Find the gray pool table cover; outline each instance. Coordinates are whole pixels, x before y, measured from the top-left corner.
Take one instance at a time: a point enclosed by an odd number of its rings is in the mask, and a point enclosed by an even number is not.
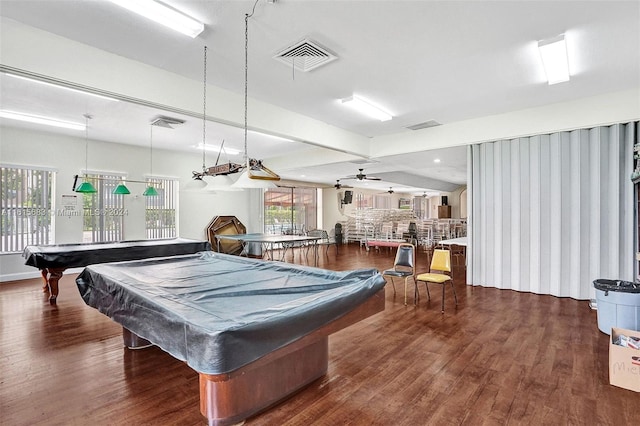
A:
[[[385,286],[385,281],[375,268],[338,272],[278,262],[270,262],[210,252],[202,252],[198,254],[94,265],[86,267],[75,281],[84,301],[134,333],[158,346],[176,358],[184,361],[197,372],[214,375],[231,372],[291,343],[351,311]]]
[[[41,269],[48,268],[60,268],[83,267],[93,264],[144,259],[155,257],[161,257],[192,254],[202,251],[211,250],[210,242],[179,238],[148,240],[113,242],[85,243],[59,244],[55,245],[27,246],[23,252],[26,265],[37,267]]]

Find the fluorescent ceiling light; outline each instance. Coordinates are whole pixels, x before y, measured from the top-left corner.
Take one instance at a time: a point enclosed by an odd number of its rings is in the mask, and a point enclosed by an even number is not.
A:
[[[341,101],[343,104],[355,109],[360,112],[373,118],[377,119],[381,121],[386,121],[391,120],[393,116],[379,107],[364,99],[355,95],[352,96]]]
[[[65,86],[47,82],[19,75],[14,74],[6,73],[6,75],[14,78],[19,79],[25,80],[34,83],[36,83],[47,86],[65,90],[85,95],[87,95],[107,100],[114,101],[119,101],[114,98],[85,91]]]
[[[205,150],[210,151],[218,152],[222,149],[221,148],[220,146],[207,144],[203,146],[203,143],[199,143],[196,147],[195,145],[194,148],[201,150],[204,148]],[[237,149],[231,148],[223,147],[222,151],[228,155],[237,155],[241,153],[242,151]]]
[[[110,0],[114,3],[136,13],[188,36],[194,38],[200,34],[204,29],[204,24],[168,6],[153,0]]]
[[[15,120],[51,126],[65,128],[82,131],[85,130],[85,124],[78,123],[68,122],[47,117],[33,115],[27,114],[4,110],[0,110],[0,117]]]
[[[540,41],[538,42],[538,46],[549,85],[567,81],[570,79],[566,44],[564,34],[563,34],[551,39]]]

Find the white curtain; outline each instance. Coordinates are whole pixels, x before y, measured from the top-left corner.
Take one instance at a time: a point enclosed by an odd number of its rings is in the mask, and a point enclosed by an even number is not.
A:
[[[633,164],[633,145],[638,135],[638,122],[478,144],[468,147],[469,167],[468,173],[469,235],[467,280],[470,284],[581,299],[594,299],[593,280],[601,278],[633,280],[633,195],[631,179]]]

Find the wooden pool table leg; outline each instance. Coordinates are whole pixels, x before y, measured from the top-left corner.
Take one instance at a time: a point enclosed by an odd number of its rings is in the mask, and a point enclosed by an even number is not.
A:
[[[58,283],[60,279],[63,275],[65,268],[46,268],[41,271],[41,273],[45,281],[45,285],[43,287],[43,291],[45,292],[49,291],[50,295],[49,300],[50,304],[55,305],[59,291]]]
[[[292,351],[286,347],[273,353],[266,362],[260,360],[227,374],[211,375],[200,373],[200,411],[207,419],[209,426],[223,426],[236,424],[287,397],[326,374],[328,366],[328,337],[324,336]]]
[[[48,270],[45,268],[43,269],[41,269],[41,274],[43,278],[44,283],[42,288],[43,290],[43,292],[49,292],[48,274]]]

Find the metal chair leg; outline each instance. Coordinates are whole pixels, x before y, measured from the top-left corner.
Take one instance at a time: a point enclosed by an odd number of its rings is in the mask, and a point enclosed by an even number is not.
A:
[[[405,278],[404,289],[404,304],[406,307],[407,303],[407,285],[408,277]]]
[[[396,293],[395,284],[393,278],[394,277],[390,277],[391,280],[394,293],[395,296]]]

